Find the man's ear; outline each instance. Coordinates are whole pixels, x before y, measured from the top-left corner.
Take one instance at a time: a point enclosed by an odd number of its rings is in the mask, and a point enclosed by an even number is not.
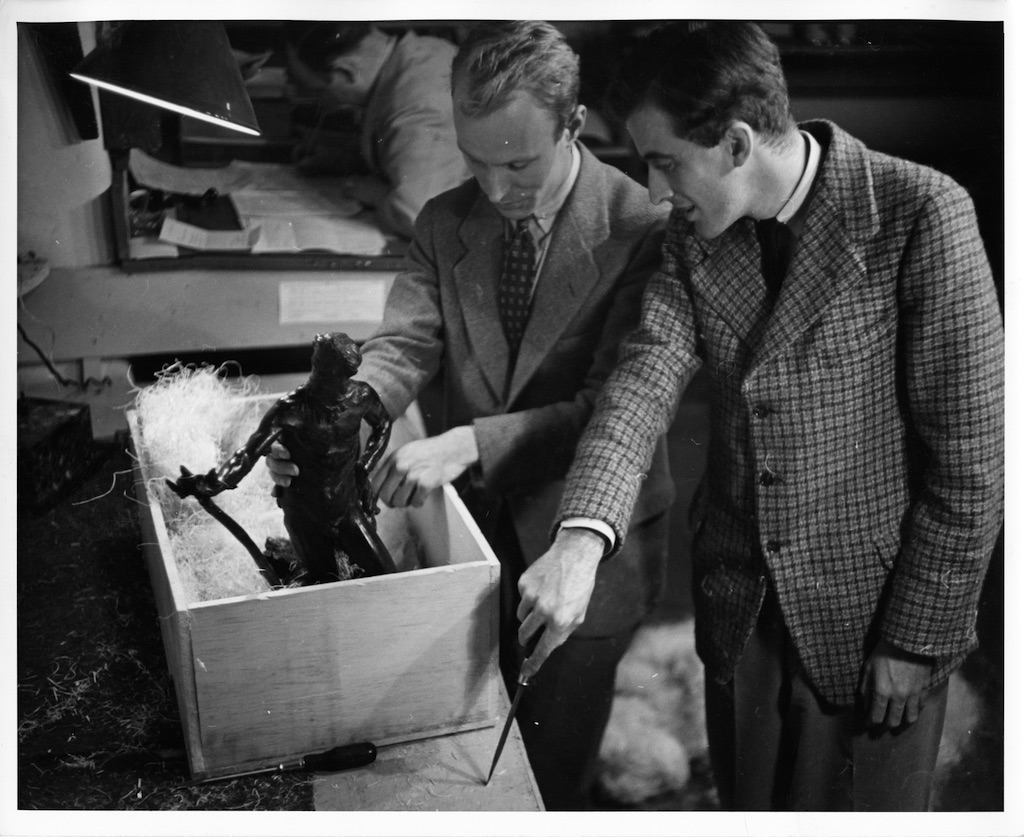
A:
[[[752,154],[755,138],[754,130],[746,122],[736,121],[727,129],[724,140],[728,144],[728,148],[734,167],[739,167],[745,164]]]
[[[579,136],[585,124],[587,112],[586,106],[581,104],[576,107],[571,116],[566,127],[566,138],[569,143],[574,142]]]
[[[358,73],[360,68],[358,62],[352,60],[352,56],[347,55],[334,58],[330,63],[330,67],[329,71],[332,76],[339,76],[345,84],[351,85],[356,82]]]

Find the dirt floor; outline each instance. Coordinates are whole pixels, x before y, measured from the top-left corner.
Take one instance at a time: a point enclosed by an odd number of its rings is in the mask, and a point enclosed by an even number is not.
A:
[[[155,608],[139,544],[141,538],[132,485],[131,460],[120,443],[98,448],[91,474],[48,510],[33,511],[19,492],[17,551],[18,808],[26,809],[75,810],[313,810],[312,776],[304,772],[248,778],[199,785],[190,784],[175,696],[166,665]],[[936,794],[935,809],[949,811],[998,811],[1003,809],[1002,566],[995,566],[981,606],[982,649],[964,667],[964,679],[979,699],[959,751],[948,761]],[[633,810],[710,810],[717,806],[705,757],[691,764],[692,780],[684,792],[646,801]],[[607,808],[622,810],[613,800],[607,800]]]
[[[139,544],[141,539],[132,486],[131,461],[121,444],[102,450],[91,477],[47,511],[33,513],[19,494],[17,546],[18,552],[18,807],[23,809],[100,810],[313,810],[311,776],[304,773],[275,775],[196,785],[191,785],[173,686],[167,668],[153,599]]]

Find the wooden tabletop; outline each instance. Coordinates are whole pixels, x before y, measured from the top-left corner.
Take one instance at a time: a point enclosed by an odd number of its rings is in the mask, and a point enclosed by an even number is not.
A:
[[[314,781],[314,803],[316,810],[374,811],[543,811],[543,803],[528,761],[518,725],[514,722],[490,784],[485,782],[509,706],[508,697],[503,686],[499,690],[499,715],[494,726],[476,730],[381,747],[375,762],[367,767],[331,774],[318,774]]]

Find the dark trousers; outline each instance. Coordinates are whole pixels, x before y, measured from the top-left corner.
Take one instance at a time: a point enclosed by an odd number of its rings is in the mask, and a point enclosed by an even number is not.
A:
[[[546,808],[550,810],[582,810],[590,807],[591,791],[595,778],[596,758],[611,709],[617,664],[630,645],[636,625],[617,633],[599,637],[578,637],[574,635],[552,653],[526,687],[516,715],[528,757]],[[516,614],[519,602],[518,581],[525,567],[510,515],[503,503],[489,532],[489,539],[502,565],[501,588],[500,658],[502,674],[511,697],[515,691],[517,678],[525,653],[518,641],[519,621]],[[653,524],[661,535],[668,519],[663,516]]]
[[[708,679],[705,687],[710,756],[722,807],[729,810],[885,811],[927,811],[945,713],[948,683],[936,687],[929,695],[916,723],[893,732],[866,729],[861,710],[834,710],[822,704],[803,673],[773,597],[768,597],[732,680],[723,686]]]

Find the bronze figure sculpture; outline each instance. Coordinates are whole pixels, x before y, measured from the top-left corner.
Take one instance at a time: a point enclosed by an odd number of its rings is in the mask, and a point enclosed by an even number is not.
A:
[[[300,471],[287,488],[274,487],[298,566],[298,576],[288,579],[289,583],[314,584],[397,571],[393,560],[377,534],[375,519],[378,509],[369,475],[386,448],[392,425],[375,390],[367,383],[352,380],[362,359],[358,347],[345,333],[318,334],[313,342],[312,371],[308,381],[280,399],[266,413],[249,439],[223,464],[204,475],[192,474],[182,465],[182,476],[170,485],[179,496],[194,496],[244,543],[273,587],[275,575],[293,575],[280,555],[280,544],[268,544],[269,555],[262,555],[248,537],[232,528],[209,499],[225,490],[235,488],[278,439],[287,448]],[[363,420],[371,430],[363,450],[360,434]]]

